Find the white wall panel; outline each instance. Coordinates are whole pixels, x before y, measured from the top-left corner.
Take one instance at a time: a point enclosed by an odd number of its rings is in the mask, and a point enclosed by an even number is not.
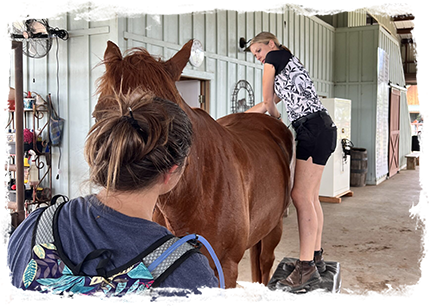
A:
[[[194,21],[193,22],[193,38],[194,38],[201,40],[199,41],[204,40],[205,36],[206,26],[207,26],[205,20],[205,14],[197,14],[193,16]]]
[[[50,26],[68,30],[70,38],[66,41],[59,39],[57,43],[54,39],[52,48],[48,55],[39,59],[32,59],[24,56],[25,71],[24,76],[24,89],[36,92],[45,97],[51,93],[53,103],[60,116],[66,120],[61,148],[61,156],[59,147],[52,148],[53,188],[54,195],[60,193],[72,197],[90,192],[89,188],[84,184],[88,177],[89,171],[83,156],[84,142],[90,127],[93,123],[91,117],[92,110],[96,100],[95,91],[97,78],[102,75],[103,67],[96,67],[101,61],[108,39],[117,40],[117,35],[112,35],[109,29],[117,27],[116,20],[100,22],[91,22],[75,19],[73,15],[64,14],[61,18],[50,21]],[[59,164],[60,168],[59,180],[57,178]]]
[[[216,15],[216,50],[216,54],[223,56],[228,56],[228,52],[227,35],[228,31],[227,26],[227,18],[226,11],[218,11]]]
[[[237,34],[237,12],[232,11],[228,11],[227,10],[226,15],[224,22],[225,22],[225,26],[223,30],[224,31],[226,36],[227,56],[233,58],[237,58],[237,54],[238,50],[237,48],[238,44]],[[235,31],[229,31],[229,29],[236,29]]]
[[[85,184],[89,171],[83,156],[84,141],[93,121],[91,114],[97,99],[95,92],[97,79],[103,74],[104,66],[97,66],[103,57],[107,42],[110,39],[121,47],[122,51],[135,47],[145,47],[154,55],[168,59],[174,54],[191,38],[200,39],[206,52],[206,57],[202,66],[197,68],[188,64],[184,71],[185,76],[208,80],[210,84],[210,113],[215,119],[231,113],[231,95],[237,80],[246,79],[254,89],[256,104],[262,100],[262,66],[251,53],[238,51],[238,42],[240,37],[250,39],[262,31],[270,31],[279,37],[280,42],[290,48],[303,62],[312,77],[319,94],[328,97],[332,97],[334,77],[332,70],[334,62],[334,28],[315,17],[300,16],[295,11],[285,8],[284,13],[217,11],[202,13],[175,15],[136,15],[132,17],[93,22],[88,22],[68,14],[50,22],[52,26],[68,30],[71,38],[67,41],[59,40],[59,86],[57,86],[55,43],[47,57],[35,60],[26,58],[24,62],[24,89],[38,92],[45,96],[50,92],[55,100],[60,102],[60,114],[66,120],[61,157],[61,174],[59,180],[55,180],[56,168],[60,157],[58,147],[53,150],[53,183],[54,193],[61,193],[73,197],[91,192],[93,189]],[[279,110],[284,111],[284,107],[279,104]]]
[[[381,27],[379,38],[379,46],[388,52],[390,60],[389,62],[390,80],[394,84],[405,88],[405,80],[403,71],[402,60],[400,50],[400,45],[397,41],[392,39],[390,34],[385,30]]]
[[[251,53],[243,53],[238,50],[238,41],[240,37],[244,37],[248,40],[262,31],[270,31],[277,35],[282,43],[289,47],[293,53],[297,55],[307,67],[320,95],[330,97],[333,91],[333,75],[332,71],[334,31],[332,27],[314,18],[298,15],[293,10],[287,10],[283,13],[253,12],[239,12],[219,10],[207,13],[184,14],[179,16],[164,16],[155,18],[149,15],[144,15],[126,19],[128,38],[133,34],[146,37],[147,48],[152,54],[159,53],[160,44],[168,43],[177,44],[176,49],[169,53],[173,53],[191,38],[199,39],[203,44],[206,54],[205,62],[201,67],[197,68],[188,65],[183,74],[187,76],[195,76],[197,71],[207,74],[211,83],[211,93],[210,114],[215,118],[227,115],[231,109],[230,96],[237,81],[244,78],[251,84],[255,92],[255,101],[260,102],[262,98],[261,82],[262,78],[262,65],[256,61]],[[146,20],[148,25],[145,33],[135,32],[142,20]],[[126,47],[135,45],[134,39],[127,39]],[[160,21],[159,25],[153,23],[155,19]]]
[[[163,39],[164,39],[173,43],[178,43],[179,39],[176,24],[182,22],[187,25],[182,28],[182,33],[179,34],[186,37],[186,31],[192,33],[192,25],[188,25],[189,20],[193,20],[189,16],[183,20],[179,20],[179,12],[183,11],[187,11],[192,13],[190,7],[186,7],[182,4],[187,2],[182,2],[178,3],[174,0],[165,0],[163,10],[164,17],[163,32]],[[191,33],[187,36],[192,35]]]
[[[147,15],[147,0],[129,0],[127,2],[125,16],[124,18],[128,20],[124,27],[126,31],[131,33],[135,33],[139,35],[147,35],[147,29],[146,25],[149,19],[142,17]],[[125,47],[127,48],[142,47],[146,47],[146,44],[142,45],[142,43],[134,40],[129,40],[131,41],[127,41]]]

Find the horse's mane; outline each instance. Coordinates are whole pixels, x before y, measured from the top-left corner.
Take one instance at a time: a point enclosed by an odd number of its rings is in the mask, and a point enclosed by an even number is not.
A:
[[[147,50],[143,48],[133,48],[127,52],[126,56],[122,58],[113,57],[106,59],[101,63],[106,65],[106,72],[99,78],[98,83],[97,93],[101,95],[109,95],[115,92],[121,92],[126,93],[135,88],[139,87],[152,92],[157,96],[182,105],[182,99],[169,72],[165,68],[165,63],[162,59],[151,56]]]

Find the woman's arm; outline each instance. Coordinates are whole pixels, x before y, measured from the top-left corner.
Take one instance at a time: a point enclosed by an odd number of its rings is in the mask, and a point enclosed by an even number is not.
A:
[[[2,306],[13,306],[12,291],[11,285],[2,280],[0,276],[0,299]]]
[[[263,96],[263,102],[265,106],[266,109],[271,116],[276,117],[276,118],[280,116],[280,114],[277,109],[274,100],[275,93],[274,92],[274,88],[275,70],[274,66],[270,64],[264,64],[264,68],[262,84]]]
[[[247,113],[265,113],[266,111],[266,110],[265,106],[263,102],[261,102],[255,105],[251,108],[245,111]]]
[[[276,105],[280,100],[274,92],[274,87],[275,69],[273,65],[269,64],[264,64],[264,68],[262,84],[263,94],[263,102],[259,103],[245,112],[254,112],[263,113],[268,112],[272,116],[277,118],[281,116],[277,109]]]

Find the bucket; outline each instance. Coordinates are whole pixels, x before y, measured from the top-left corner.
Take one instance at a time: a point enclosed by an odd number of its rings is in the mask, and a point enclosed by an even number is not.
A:
[[[368,167],[367,150],[363,148],[351,148],[351,156],[350,179],[350,186],[357,187],[362,187],[366,185],[366,178]]]

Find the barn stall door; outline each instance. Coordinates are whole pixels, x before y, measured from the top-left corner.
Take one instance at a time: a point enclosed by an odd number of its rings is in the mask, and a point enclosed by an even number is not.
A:
[[[197,108],[201,108],[209,114],[209,98],[210,94],[209,90],[210,86],[210,82],[207,80],[196,79],[184,78],[183,77],[178,81],[176,83],[176,87],[182,97],[190,107]]]
[[[400,124],[400,91],[394,88],[391,88],[390,95],[389,118],[389,172],[389,178],[396,174],[399,170],[399,146]]]

